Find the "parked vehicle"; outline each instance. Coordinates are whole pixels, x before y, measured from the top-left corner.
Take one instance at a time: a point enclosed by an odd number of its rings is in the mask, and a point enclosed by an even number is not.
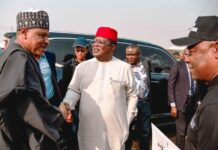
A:
[[[170,109],[167,103],[167,82],[168,80],[170,67],[176,62],[175,58],[164,49],[157,45],[145,42],[127,39],[119,38],[117,43],[117,47],[114,54],[114,56],[123,60],[125,59],[125,49],[128,45],[132,43],[137,44],[141,48],[142,56],[150,59],[151,63],[152,72],[151,73],[151,98],[152,118],[152,122],[160,128],[171,125],[174,125],[174,120],[170,116]],[[64,33],[50,32],[50,36],[49,38],[50,42],[47,50],[52,52],[56,54],[57,63],[56,68],[57,66],[58,77],[59,81],[62,77],[62,70],[63,60],[66,55],[73,54],[74,52],[72,49],[73,42],[76,37],[82,36],[91,42],[94,38],[94,35],[81,34],[69,33]],[[6,37],[9,37],[15,35],[14,31],[13,33],[6,33]],[[91,52],[91,45],[88,50]]]

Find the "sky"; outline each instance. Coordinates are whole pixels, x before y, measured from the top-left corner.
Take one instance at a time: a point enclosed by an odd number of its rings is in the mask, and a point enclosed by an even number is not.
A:
[[[172,46],[170,39],[187,36],[190,28],[194,26],[194,23],[198,16],[213,15],[218,16],[218,0],[0,0],[0,39],[2,41],[4,32],[16,31],[16,16],[18,12],[30,9],[30,8],[48,11],[50,22],[50,31],[94,34],[99,26],[107,26],[115,28],[118,32],[118,37],[144,41],[159,45],[165,48],[168,48]]]

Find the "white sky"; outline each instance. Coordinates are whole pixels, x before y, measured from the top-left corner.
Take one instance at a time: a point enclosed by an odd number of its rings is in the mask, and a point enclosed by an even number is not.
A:
[[[127,38],[154,43],[166,48],[170,47],[172,45],[170,39],[186,36],[189,32],[189,28],[193,26],[195,21],[198,16],[211,15],[218,15],[218,0],[0,0],[0,41],[2,38],[4,33],[10,31],[16,31],[16,14],[21,11],[31,8],[44,10],[48,12],[50,19],[50,31],[85,33],[95,34],[96,30],[99,26],[107,26],[114,27],[118,32],[118,37]]]

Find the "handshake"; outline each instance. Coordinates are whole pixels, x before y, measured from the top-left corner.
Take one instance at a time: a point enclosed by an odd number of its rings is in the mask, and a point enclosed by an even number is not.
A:
[[[61,112],[64,119],[67,123],[71,123],[73,121],[73,117],[71,112],[69,104],[65,102],[61,102],[61,104],[59,106],[60,112]]]

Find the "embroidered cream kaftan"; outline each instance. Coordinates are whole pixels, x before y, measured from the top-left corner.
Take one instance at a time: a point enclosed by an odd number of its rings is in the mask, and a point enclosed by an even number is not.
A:
[[[119,150],[124,149],[124,144],[128,136],[129,127],[130,121],[136,115],[137,111],[136,105],[137,103],[137,96],[135,90],[135,85],[133,75],[131,70],[130,65],[114,57],[111,61],[107,62],[99,62],[94,58],[90,60],[86,61],[82,63],[77,66],[73,77],[69,85],[67,94],[64,99],[64,101],[70,104],[72,110],[79,99],[80,99],[79,117],[79,129],[78,133],[79,147],[80,150]]]

